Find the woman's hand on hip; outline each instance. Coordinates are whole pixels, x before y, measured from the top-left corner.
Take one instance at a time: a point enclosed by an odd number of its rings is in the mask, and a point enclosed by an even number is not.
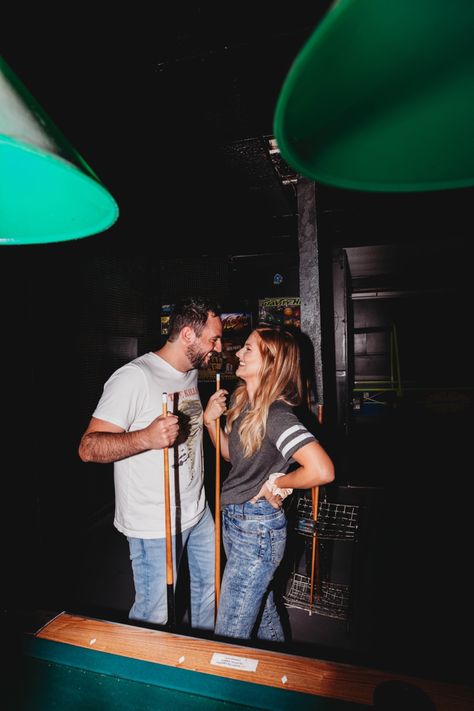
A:
[[[259,491],[249,502],[255,504],[259,498],[265,498],[270,503],[272,507],[276,509],[281,509],[283,498],[277,494],[271,492],[266,485],[266,481],[264,483]]]

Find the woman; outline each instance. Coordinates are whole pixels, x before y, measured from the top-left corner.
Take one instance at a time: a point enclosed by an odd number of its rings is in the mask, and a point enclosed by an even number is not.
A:
[[[286,539],[286,517],[281,505],[284,498],[295,488],[303,489],[328,484],[334,480],[334,465],[325,451],[294,414],[293,407],[299,404],[302,392],[299,361],[300,355],[296,340],[290,333],[266,327],[259,327],[253,331],[237,355],[239,362],[236,374],[243,381],[234,391],[227,414],[226,429],[220,433],[221,454],[232,466],[221,490],[222,536],[226,557],[215,629],[216,635],[249,640],[255,627],[258,638],[273,641],[284,641],[284,634],[271,589],[271,582],[284,554]],[[211,396],[204,413],[204,422],[215,446],[216,420],[225,412],[227,390],[220,389]],[[290,473],[284,474],[294,462],[299,466]]]

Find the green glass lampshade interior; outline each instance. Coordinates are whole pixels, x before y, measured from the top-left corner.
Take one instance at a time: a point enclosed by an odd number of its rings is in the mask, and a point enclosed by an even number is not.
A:
[[[335,2],[299,53],[289,71],[278,97],[274,118],[274,134],[282,156],[296,171],[307,177],[335,187],[371,191],[425,191],[474,186],[474,3],[470,0],[340,0]]]
[[[114,223],[118,216],[118,208],[115,201],[104,187],[68,161],[0,135],[0,244],[31,244],[64,241],[84,237],[104,231]]]
[[[117,203],[82,157],[76,151],[11,69],[0,56],[0,245],[35,244],[58,242],[86,237],[104,231],[114,224],[119,214]]]

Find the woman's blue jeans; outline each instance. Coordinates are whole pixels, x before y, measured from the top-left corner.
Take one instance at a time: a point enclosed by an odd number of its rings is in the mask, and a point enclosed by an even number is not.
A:
[[[285,552],[287,524],[284,510],[274,508],[263,498],[254,503],[232,504],[224,506],[222,514],[222,538],[227,561],[222,578],[220,598],[215,630],[216,635],[225,637],[247,639],[256,631],[258,639],[280,642],[285,640],[279,615],[274,600],[271,582]]]
[[[187,552],[190,582],[191,605],[190,614],[192,628],[212,630],[214,626],[215,590],[214,580],[215,566],[215,542],[214,520],[208,505],[197,524],[181,532],[179,536],[172,536],[173,570],[173,581],[176,588],[177,572],[185,548]],[[167,623],[168,613],[167,604],[166,569],[166,539],[142,539],[128,537],[135,589],[135,599],[128,618],[163,625]]]

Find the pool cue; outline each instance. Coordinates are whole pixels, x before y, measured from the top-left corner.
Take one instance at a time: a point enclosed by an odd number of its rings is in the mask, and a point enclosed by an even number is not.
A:
[[[164,464],[164,492],[165,514],[166,553],[166,572],[167,594],[168,620],[167,626],[174,629],[175,623],[174,589],[173,588],[173,569],[172,546],[171,523],[170,500],[169,475],[169,456],[168,447],[163,448]],[[163,415],[167,417],[167,393],[163,393],[162,398],[162,405]]]
[[[316,569],[316,593],[318,600],[320,596],[319,556],[316,555],[317,547],[317,541],[316,526],[318,511],[319,487],[312,487],[312,509],[313,529],[312,550],[311,573],[310,587],[309,604],[309,613],[311,616],[312,610],[315,573],[315,567]],[[318,404],[317,417],[319,423],[322,424],[323,405]]]
[[[215,480],[215,616],[217,616],[217,611],[219,602],[221,575],[221,563],[220,559],[221,547],[221,527],[220,504],[220,417],[216,419],[215,447],[216,451]],[[216,371],[216,391],[220,389],[220,373]]]

